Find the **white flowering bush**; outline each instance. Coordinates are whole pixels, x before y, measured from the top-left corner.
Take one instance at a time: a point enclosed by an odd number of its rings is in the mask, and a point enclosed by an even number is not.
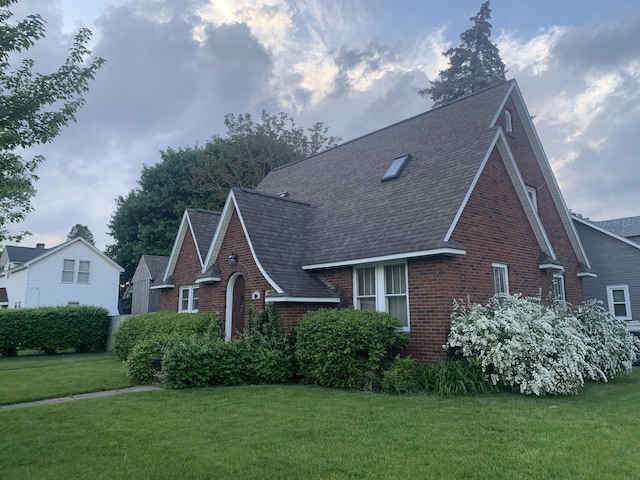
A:
[[[624,331],[624,336],[609,315],[595,308],[595,304],[585,304],[579,307],[544,306],[539,298],[523,298],[519,295],[494,298],[486,305],[455,301],[450,334],[446,348],[459,351],[466,358],[479,361],[489,380],[495,385],[502,384],[519,390],[521,394],[546,395],[560,395],[575,394],[586,379],[605,380],[616,374],[627,371],[631,368],[631,362],[640,346],[635,338]]]

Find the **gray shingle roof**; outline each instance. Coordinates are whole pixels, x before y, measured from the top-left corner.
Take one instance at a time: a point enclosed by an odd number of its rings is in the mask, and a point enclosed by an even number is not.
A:
[[[24,263],[32,260],[42,255],[48,251],[48,249],[40,248],[25,247],[15,246],[8,246],[8,244],[5,248],[9,261],[13,263]]]
[[[187,211],[193,231],[198,250],[203,260],[205,259],[218,223],[220,216],[220,212],[204,209],[188,208]]]
[[[631,237],[640,236],[640,216],[630,217],[601,221],[592,221],[597,225],[625,238]]]
[[[264,269],[277,285],[282,288],[287,296],[322,298],[331,298],[336,296],[311,273],[302,270],[301,266],[309,241],[309,234],[317,209],[310,204],[290,199],[242,188],[234,188],[233,193],[256,255]]]
[[[290,192],[288,197],[314,205],[315,214],[309,226],[308,240],[301,265],[321,264],[427,250],[449,246],[460,248],[455,242],[445,244],[444,239],[497,131],[490,126],[513,82],[508,81],[452,103],[382,129],[301,161],[271,171],[256,190],[276,195],[281,192]],[[413,156],[398,179],[380,182],[393,159],[406,154]],[[294,225],[290,222],[283,222],[287,231]]]
[[[143,255],[143,258],[148,269],[152,280],[160,279],[163,275],[169,260],[168,256],[147,255]]]

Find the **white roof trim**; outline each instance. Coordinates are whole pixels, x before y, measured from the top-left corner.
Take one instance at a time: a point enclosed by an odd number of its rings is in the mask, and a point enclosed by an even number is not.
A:
[[[45,258],[58,252],[75,243],[80,242],[92,250],[97,254],[104,259],[120,272],[125,270],[113,260],[97,248],[82,237],[76,237],[76,238],[54,247],[47,250],[42,254],[20,265],[20,270],[27,268],[31,265]]]
[[[604,228],[597,225],[589,221],[583,219],[574,215],[571,215],[572,220],[577,221],[602,233],[607,235],[628,245],[635,248],[640,249],[640,244],[639,244],[617,234]]]
[[[498,119],[504,108],[508,99],[512,92],[515,87],[515,81],[512,81],[509,89],[503,99],[493,118],[489,128],[494,128],[496,124]]]
[[[263,276],[271,286],[278,293],[284,293],[284,291],[269,275],[261,264],[256,254],[241,213],[238,207],[233,190],[230,190],[217,228],[212,241],[211,247],[207,255],[206,263],[203,267],[202,274],[211,266],[210,264],[218,255],[221,249],[222,243],[234,211],[237,213],[240,222],[246,239],[250,249],[253,258],[259,270]]]
[[[577,274],[578,277],[591,277],[596,278],[599,276],[595,273],[591,272],[582,272]]]
[[[290,296],[274,297],[269,297],[268,294],[265,298],[265,303],[286,302],[311,303],[340,303],[340,298],[335,297],[333,298],[325,298],[303,297],[294,297]]]
[[[173,274],[181,246],[183,241],[186,234],[186,227],[187,211],[185,208],[178,232],[174,241],[174,243],[163,277],[164,282]]]
[[[301,268],[304,270],[311,270],[334,267],[358,265],[372,263],[376,263],[395,260],[420,257],[440,255],[465,255],[467,250],[450,248],[438,248],[436,249],[388,255],[384,256],[356,259],[318,264],[303,265]]]
[[[195,283],[197,284],[206,283],[218,282],[222,280],[221,279],[220,277],[212,276],[208,276],[210,277],[205,277],[197,279],[196,279]]]
[[[539,265],[539,269],[549,269],[560,270],[564,270],[564,266],[559,264],[551,263],[547,263],[545,264],[541,264]]]

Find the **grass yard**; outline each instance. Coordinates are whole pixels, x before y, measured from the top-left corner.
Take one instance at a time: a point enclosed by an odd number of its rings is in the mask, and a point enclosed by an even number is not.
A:
[[[81,479],[327,479],[336,478],[425,479],[638,479],[639,473],[637,439],[640,423],[633,408],[640,403],[640,370],[606,384],[588,384],[574,397],[534,398],[507,393],[451,398],[428,396],[399,397],[298,386],[244,386],[181,391],[158,391],[128,394],[0,412],[0,479]]]
[[[113,354],[104,354],[88,354],[38,355],[23,357],[0,358],[0,405],[38,400],[75,394],[114,389],[130,386],[130,381],[126,374],[123,363]]]

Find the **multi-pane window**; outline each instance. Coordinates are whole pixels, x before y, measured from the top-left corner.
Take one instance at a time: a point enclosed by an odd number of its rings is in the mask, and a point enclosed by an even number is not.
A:
[[[404,329],[409,329],[408,297],[407,292],[406,263],[399,264],[379,265],[356,268],[355,273],[355,304],[357,309],[367,309],[387,312],[401,320]]]
[[[566,299],[565,297],[564,278],[562,274],[554,274],[553,279],[553,286],[554,296],[555,300],[559,303],[564,304]]]
[[[616,286],[607,286],[607,292],[609,311],[615,318],[622,320],[631,320],[632,318],[628,285],[618,285]]]
[[[90,271],[91,261],[78,261],[71,259],[66,259],[63,261],[62,282],[65,283],[77,283],[88,284],[90,279]]]
[[[509,294],[508,279],[508,269],[506,264],[496,263],[492,263],[493,270],[494,290],[494,294],[498,296],[505,296]]]
[[[180,289],[179,312],[198,312],[199,290],[199,286],[190,286],[188,287],[183,287]]]

